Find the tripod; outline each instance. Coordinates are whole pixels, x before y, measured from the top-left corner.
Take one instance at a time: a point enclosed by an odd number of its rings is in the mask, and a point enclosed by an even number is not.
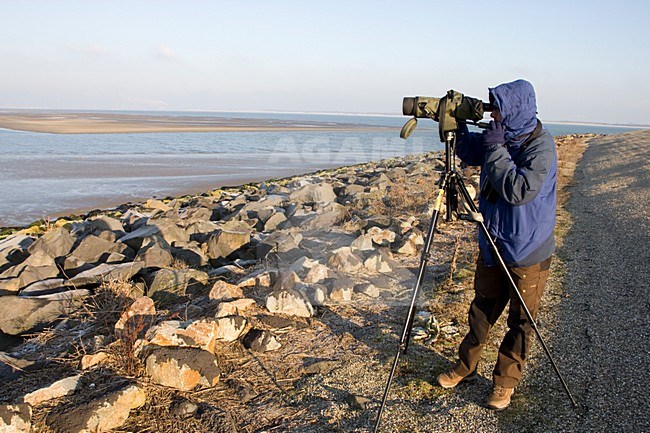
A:
[[[530,323],[566,392],[574,408],[578,406],[572,395],[540,333],[536,324],[514,281],[510,272],[485,224],[464,183],[461,174],[456,171],[455,154],[456,135],[454,131],[444,131],[445,137],[445,170],[440,177],[438,194],[434,203],[434,208],[422,253],[416,280],[408,312],[401,335],[398,348],[388,378],[374,427],[373,433],[378,433],[382,415],[401,353],[406,354],[413,324],[416,300],[425,275],[427,263],[430,259],[429,253],[442,207],[442,200],[446,195],[446,219],[450,222],[453,212],[457,213],[459,219],[476,222],[488,241],[492,252],[497,261],[500,268],[507,277],[510,285],[524,311],[527,318]],[[460,195],[467,209],[467,213],[463,214],[458,213],[458,199]]]

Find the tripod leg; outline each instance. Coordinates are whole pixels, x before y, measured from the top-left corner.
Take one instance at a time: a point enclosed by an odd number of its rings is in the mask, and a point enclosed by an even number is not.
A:
[[[501,269],[507,277],[510,284],[519,301],[530,324],[542,346],[568,397],[575,409],[577,405],[566,383],[538,328],[536,323],[531,314],[514,280],[494,241],[490,235],[484,223],[481,219],[478,223],[481,230],[490,244],[490,247]],[[473,213],[477,213],[478,211],[460,175],[455,174],[455,184],[463,199]]]
[[[379,429],[381,418],[390,389],[391,384],[398,364],[401,352],[406,353],[413,323],[415,311],[415,305],[420,287],[421,287],[426,271],[427,257],[430,250],[439,216],[442,205],[442,201],[446,191],[449,178],[449,172],[445,172],[442,177],[437,197],[435,202],[433,211],[420,261],[418,272],[411,299],[409,308],[402,332],[398,349],[395,355],[380,405],[373,432],[377,433]]]

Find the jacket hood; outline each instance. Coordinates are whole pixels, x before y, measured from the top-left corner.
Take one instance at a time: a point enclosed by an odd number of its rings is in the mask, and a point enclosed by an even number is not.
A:
[[[536,115],[537,113],[535,92],[532,84],[527,81],[521,79],[508,83],[501,84],[493,88],[489,88],[490,98],[502,114],[502,122],[505,132],[505,137],[508,145],[519,146],[525,139],[525,137],[520,137],[531,133],[534,129],[537,123]]]

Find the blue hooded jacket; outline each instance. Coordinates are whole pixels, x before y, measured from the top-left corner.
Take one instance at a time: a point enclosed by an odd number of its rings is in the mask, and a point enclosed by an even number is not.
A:
[[[466,125],[458,129],[456,154],[468,165],[481,166],[479,209],[484,218],[486,226],[507,265],[517,267],[530,266],[545,260],[553,254],[555,246],[554,235],[556,208],[557,155],[554,140],[544,127],[536,138],[524,145],[537,124],[535,92],[532,85],[523,79],[489,89],[491,100],[501,113],[505,137],[505,144],[485,147],[482,134],[468,132]],[[486,266],[497,265],[486,239],[479,231],[479,248]]]

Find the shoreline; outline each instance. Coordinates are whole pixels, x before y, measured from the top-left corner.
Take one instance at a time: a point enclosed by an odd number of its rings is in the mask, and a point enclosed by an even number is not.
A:
[[[181,170],[174,176],[164,176],[165,182],[161,184],[158,180],[154,189],[147,189],[146,185],[151,176],[137,178],[132,182],[144,185],[141,192],[129,194],[114,189],[108,191],[104,188],[104,192],[100,195],[91,194],[84,196],[78,196],[71,198],[62,196],[59,202],[58,210],[44,209],[37,217],[37,212],[32,209],[16,213],[28,214],[33,215],[19,220],[17,215],[6,214],[0,222],[0,231],[26,228],[41,221],[53,221],[64,218],[82,217],[90,212],[112,210],[126,205],[132,206],[142,203],[149,199],[164,199],[203,195],[219,189],[237,189],[249,185],[291,178],[297,176],[307,176],[321,171],[332,170],[342,167],[357,165],[353,163],[343,165],[337,162],[333,162],[329,164],[313,165],[305,165],[300,167],[278,166],[254,173],[244,173],[236,174],[234,166],[224,167],[222,171],[215,173],[204,172],[199,174],[190,175]],[[165,168],[155,170],[161,176],[169,171]],[[189,175],[199,179],[188,184],[187,179]],[[107,178],[100,180],[110,185],[111,179]],[[88,184],[90,180],[82,178],[77,180]],[[15,208],[19,207],[21,203],[16,203]],[[85,189],[92,190],[93,188],[86,186]]]
[[[394,127],[340,122],[321,122],[309,120],[289,120],[250,118],[236,118],[217,116],[201,116],[160,114],[162,115],[110,113],[40,111],[42,112],[8,112],[0,110],[0,128],[16,131],[61,134],[103,134],[126,133],[181,132],[251,132],[324,131],[357,131],[361,132],[391,130],[398,130]]]

